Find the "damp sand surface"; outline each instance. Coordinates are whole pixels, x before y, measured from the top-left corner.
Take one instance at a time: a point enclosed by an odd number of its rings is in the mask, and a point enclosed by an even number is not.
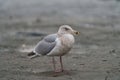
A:
[[[73,47],[73,48],[68,55],[63,56],[63,62],[65,71],[64,72],[56,73],[53,72],[51,57],[43,56],[45,57],[38,57],[34,59],[29,59],[27,56],[28,52],[32,51],[33,47],[35,46],[37,42],[41,40],[45,35],[56,32],[60,24],[56,25],[46,25],[32,26],[28,26],[20,24],[13,24],[9,25],[5,25],[1,27],[0,34],[1,32],[0,43],[0,79],[3,80],[57,80],[107,80],[119,80],[120,78],[120,46],[119,42],[120,40],[120,32],[118,29],[116,30],[112,27],[97,27],[91,28],[85,27],[81,27],[74,25],[72,25],[74,29],[76,29],[82,33],[79,36],[75,36],[76,42]],[[56,62],[58,60],[57,56],[56,58]],[[20,27],[15,27],[17,26],[22,26]]]

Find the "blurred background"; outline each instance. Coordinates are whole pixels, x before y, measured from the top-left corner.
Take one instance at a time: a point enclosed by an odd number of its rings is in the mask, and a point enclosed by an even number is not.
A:
[[[115,26],[117,27],[120,23],[120,0],[0,0],[0,22],[2,23],[6,23],[23,22],[31,24],[35,22],[37,22],[47,24],[75,24],[79,25],[92,27],[95,26],[103,26],[101,27],[110,26]]]
[[[0,0],[0,80],[81,80],[120,80],[120,0]],[[56,33],[60,25],[64,24],[70,25],[76,30],[80,31],[82,33],[78,36],[75,36],[76,41],[70,53],[63,58],[65,69],[67,69],[70,74],[63,73],[58,75],[56,78],[51,75],[52,70],[50,62],[50,58],[46,57],[42,57],[38,58],[32,60],[27,57],[28,52],[32,51],[35,45],[45,36],[49,34]]]

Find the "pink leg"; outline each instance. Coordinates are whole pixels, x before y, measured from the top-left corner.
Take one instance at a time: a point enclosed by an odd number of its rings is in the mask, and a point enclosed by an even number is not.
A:
[[[62,60],[62,56],[59,57],[60,61],[60,69],[57,69],[56,66],[55,58],[53,56],[52,59],[53,67],[55,72],[63,72],[63,67]]]
[[[59,71],[63,72],[63,65],[62,60],[62,56],[60,56],[60,62],[61,70]]]
[[[52,59],[54,71],[56,71],[55,60],[53,56]]]

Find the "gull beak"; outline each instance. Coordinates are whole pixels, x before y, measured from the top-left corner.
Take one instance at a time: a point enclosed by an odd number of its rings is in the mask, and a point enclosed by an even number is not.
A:
[[[79,35],[81,33],[75,30],[73,30],[73,32],[75,35]]]

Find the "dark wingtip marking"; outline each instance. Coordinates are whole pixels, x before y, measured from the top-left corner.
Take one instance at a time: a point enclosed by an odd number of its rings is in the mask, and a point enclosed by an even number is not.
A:
[[[36,54],[32,51],[33,52],[28,53],[28,56],[32,56]]]

